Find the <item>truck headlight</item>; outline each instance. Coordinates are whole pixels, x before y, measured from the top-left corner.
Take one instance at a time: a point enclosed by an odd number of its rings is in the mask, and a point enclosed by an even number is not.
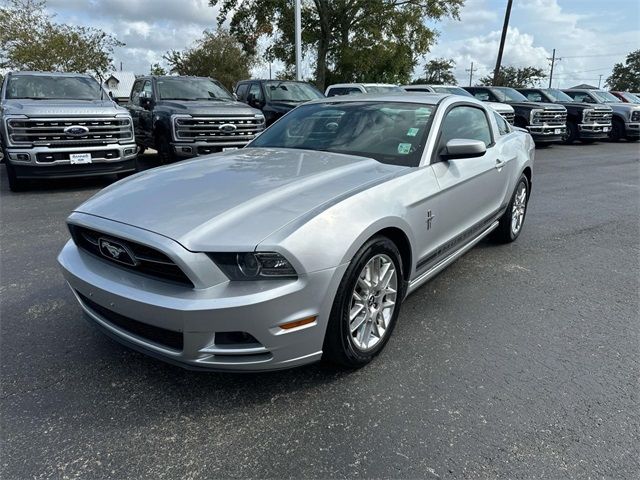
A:
[[[631,117],[631,121],[640,121],[640,110],[636,110],[632,112]]]
[[[530,113],[530,124],[538,124],[542,123],[540,118],[542,113],[545,110],[539,109],[533,109]]]
[[[297,273],[289,261],[280,254],[275,252],[242,252],[240,253],[208,253],[208,255],[230,280],[239,280],[241,281],[254,280],[293,278],[297,278]]]

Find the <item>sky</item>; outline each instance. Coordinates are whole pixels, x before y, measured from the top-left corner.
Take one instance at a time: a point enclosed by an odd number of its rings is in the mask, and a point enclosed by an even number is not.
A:
[[[566,88],[581,83],[604,84],[614,64],[622,61],[629,52],[640,47],[640,0],[514,0],[502,65],[535,66],[548,71],[553,48],[558,58],[554,72],[553,87]],[[123,69],[140,74],[148,73],[151,63],[163,64],[162,55],[170,49],[180,50],[192,45],[205,29],[215,30],[217,10],[209,6],[207,0],[48,0],[47,7],[59,22],[100,28],[114,35],[127,45],[115,51],[114,64],[119,68],[121,61]],[[466,0],[459,20],[446,20],[432,25],[439,33],[436,43],[415,69],[414,77],[421,75],[425,61],[439,57],[453,58],[456,63],[455,74],[460,85],[469,85],[469,67],[474,62],[474,80],[490,73],[495,64],[507,0]],[[269,77],[269,65],[263,63],[254,69],[254,77]],[[303,75],[310,76],[313,70],[307,58],[303,68]],[[273,65],[274,74],[279,65]]]

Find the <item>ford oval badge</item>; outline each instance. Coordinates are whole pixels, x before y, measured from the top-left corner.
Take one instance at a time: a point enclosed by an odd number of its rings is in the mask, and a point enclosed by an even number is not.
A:
[[[79,125],[74,125],[67,127],[63,130],[66,135],[77,137],[83,136],[89,133],[89,129],[87,127]]]

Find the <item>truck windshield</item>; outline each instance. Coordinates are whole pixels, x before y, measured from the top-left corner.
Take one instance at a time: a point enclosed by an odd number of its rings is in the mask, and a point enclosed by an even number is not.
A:
[[[324,97],[325,96],[312,86],[306,83],[301,82],[279,81],[269,81],[264,84],[267,97],[272,101],[279,102],[288,102],[301,103]]]
[[[575,100],[573,99],[568,95],[561,91],[557,89],[545,89],[544,91],[553,101],[562,102],[574,102]]]
[[[221,101],[232,101],[234,97],[220,84],[212,80],[204,78],[180,77],[161,77],[156,80],[157,84],[159,98],[166,100],[177,100],[194,101],[198,100]]]
[[[621,92],[620,95],[627,100],[627,102],[636,104],[640,104],[640,97],[634,94],[627,92]]]
[[[612,94],[608,92],[599,90],[591,90],[591,92],[597,99],[603,103],[621,103],[621,100],[616,97]]]
[[[529,101],[526,97],[516,90],[512,88],[508,87],[492,87],[492,90],[499,99],[501,101],[527,102]]]
[[[54,99],[75,100],[97,100],[105,98],[104,92],[99,83],[94,78],[83,76],[74,77],[70,76],[24,75],[11,75],[8,80],[5,98],[10,99],[23,99],[46,100]]]
[[[324,151],[368,157],[387,164],[415,167],[419,165],[435,106],[424,104],[365,101],[349,101],[351,102],[317,103],[300,106],[283,117],[252,142],[248,147],[262,147],[285,148]]]

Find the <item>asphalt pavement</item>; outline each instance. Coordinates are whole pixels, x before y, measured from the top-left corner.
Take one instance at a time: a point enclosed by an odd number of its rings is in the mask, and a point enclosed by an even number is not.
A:
[[[503,247],[484,242],[406,300],[395,331],[384,352],[369,366],[350,373],[319,364],[288,371],[262,374],[195,373],[160,362],[114,343],[86,323],[59,271],[55,258],[69,235],[63,222],[74,207],[108,184],[110,180],[72,180],[37,185],[29,193],[9,193],[4,167],[0,179],[0,293],[1,425],[0,477],[4,479],[41,478],[372,478],[593,478],[636,479],[640,477],[640,228],[640,145],[623,142],[553,147],[537,150],[532,197],[523,233],[515,243]],[[154,157],[146,155],[145,164],[153,167]]]

